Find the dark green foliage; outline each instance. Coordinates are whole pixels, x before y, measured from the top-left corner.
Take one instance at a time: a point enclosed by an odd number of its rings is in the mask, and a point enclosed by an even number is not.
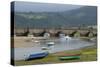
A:
[[[97,7],[93,6],[89,7],[91,6],[85,6],[87,7],[83,7],[69,11],[59,12],[39,12],[41,13],[37,12],[38,13],[34,12],[16,12],[15,14],[15,18],[14,16],[15,20],[14,22],[15,24],[15,28],[24,28],[28,27],[33,28],[41,28],[45,29],[50,28],[54,28],[58,29],[65,28],[72,26],[82,26],[80,27],[90,25],[96,25],[97,23],[96,24],[97,20]]]

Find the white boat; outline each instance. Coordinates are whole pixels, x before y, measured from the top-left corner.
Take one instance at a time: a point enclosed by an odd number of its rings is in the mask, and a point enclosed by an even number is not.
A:
[[[53,48],[55,43],[53,42],[48,42],[47,45],[49,48]]]
[[[54,44],[56,43],[52,42],[48,42],[47,44],[55,45]]]
[[[67,36],[64,37],[69,40],[71,39],[71,37]]]
[[[42,47],[42,50],[48,50],[48,47]]]

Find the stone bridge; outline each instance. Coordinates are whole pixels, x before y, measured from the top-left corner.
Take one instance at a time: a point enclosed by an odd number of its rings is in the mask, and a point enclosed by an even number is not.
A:
[[[53,36],[59,32],[62,32],[67,35],[74,34],[78,33],[83,35],[89,33],[91,33],[97,35],[97,30],[95,29],[15,29],[14,32],[15,35],[22,33],[28,32],[30,35],[35,34],[40,34],[44,32],[44,31],[49,33]]]

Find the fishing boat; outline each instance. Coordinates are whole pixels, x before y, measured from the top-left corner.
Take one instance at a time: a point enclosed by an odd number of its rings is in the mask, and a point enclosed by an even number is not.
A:
[[[49,53],[48,52],[44,52],[42,53],[33,54],[29,55],[29,57],[25,60],[31,60],[44,58],[44,57],[48,56]]]
[[[58,58],[61,60],[69,60],[80,59],[80,56],[63,56]]]

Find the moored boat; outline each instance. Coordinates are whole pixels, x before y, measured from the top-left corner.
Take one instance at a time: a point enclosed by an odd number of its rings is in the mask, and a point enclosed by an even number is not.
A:
[[[45,44],[49,45],[47,46],[49,47],[54,45],[55,43],[53,42],[49,42]]]
[[[48,50],[48,48],[46,47],[42,47],[42,50]]]

